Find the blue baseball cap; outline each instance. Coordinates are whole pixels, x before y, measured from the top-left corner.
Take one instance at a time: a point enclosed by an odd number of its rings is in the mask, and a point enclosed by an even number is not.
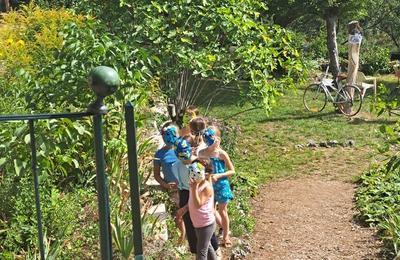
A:
[[[204,142],[209,146],[213,145],[215,142],[215,131],[213,129],[209,128],[205,129],[205,130],[203,134]]]
[[[178,130],[176,126],[172,125],[171,125],[161,129],[161,134],[165,144],[169,146],[173,146],[178,138]]]
[[[192,151],[191,146],[189,142],[183,138],[178,138],[175,143],[175,153],[178,158],[182,160],[186,160],[190,159],[192,155]]]

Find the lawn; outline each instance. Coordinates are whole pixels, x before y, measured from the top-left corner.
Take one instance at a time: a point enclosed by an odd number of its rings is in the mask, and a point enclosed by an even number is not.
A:
[[[325,110],[319,113],[312,113],[305,110],[302,101],[303,89],[294,91],[290,91],[281,97],[268,116],[262,108],[254,108],[250,105],[238,106],[229,101],[234,100],[234,96],[219,97],[220,103],[216,102],[209,110],[209,116],[222,119],[230,125],[240,126],[241,132],[238,139],[236,156],[234,156],[234,162],[238,172],[245,175],[257,176],[258,181],[263,182],[273,178],[292,176],[302,173],[310,173],[319,170],[308,168],[318,166],[317,162],[321,163],[325,160],[340,160],[342,156],[344,161],[349,157],[356,157],[367,165],[375,162],[375,148],[379,140],[379,127],[383,124],[391,124],[395,122],[396,118],[383,115],[378,117],[370,113],[372,95],[366,97],[366,101],[363,105],[361,112],[355,117],[350,119],[336,112],[331,104],[327,104]],[[354,147],[338,149],[321,148],[313,149],[306,147],[301,148],[297,145],[305,146],[311,139],[318,143],[334,140],[342,143],[352,139],[355,143]]]

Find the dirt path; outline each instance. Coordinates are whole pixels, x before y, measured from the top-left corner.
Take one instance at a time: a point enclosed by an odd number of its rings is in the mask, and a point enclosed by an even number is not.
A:
[[[349,172],[355,173],[355,168],[359,173],[366,166],[361,164],[360,158],[352,158],[347,167],[333,171],[329,171],[335,162],[326,161],[322,163],[316,162],[318,171],[306,176],[272,182],[264,186],[260,191],[253,204],[256,221],[255,231],[252,238],[252,252],[245,259],[361,259],[380,259],[381,244],[375,235],[375,230],[363,227],[355,223],[354,194],[356,185],[349,181]],[[312,161],[305,168],[313,168]],[[343,178],[343,173],[347,171],[347,178]]]

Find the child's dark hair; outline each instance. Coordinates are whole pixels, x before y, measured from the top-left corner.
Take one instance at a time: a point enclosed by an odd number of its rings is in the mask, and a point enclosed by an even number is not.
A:
[[[193,141],[193,146],[198,146],[202,140],[202,134],[203,132],[206,128],[206,124],[205,120],[201,117],[195,117],[197,118],[193,118],[189,123],[189,126],[192,133],[195,137]]]
[[[168,122],[164,122],[161,127],[161,129],[163,129],[170,126],[176,126],[176,124],[175,124],[171,121],[166,121]]]

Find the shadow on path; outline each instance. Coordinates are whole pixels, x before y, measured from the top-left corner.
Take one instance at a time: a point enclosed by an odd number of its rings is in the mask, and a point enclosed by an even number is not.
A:
[[[325,119],[330,118],[337,114],[336,112],[332,111],[330,112],[319,113],[301,114],[288,114],[284,116],[278,117],[265,118],[265,119],[259,121],[260,123],[271,122],[279,122],[289,120],[294,120],[313,119]]]

